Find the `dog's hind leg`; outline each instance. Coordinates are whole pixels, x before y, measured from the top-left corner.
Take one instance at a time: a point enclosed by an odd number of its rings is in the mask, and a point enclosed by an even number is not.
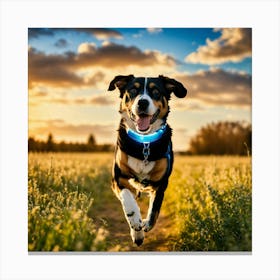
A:
[[[142,229],[142,220],[140,210],[134,197],[130,190],[129,190],[125,188],[120,191],[119,196],[123,209],[126,219],[130,227],[131,231],[131,235],[133,242],[137,244],[139,246],[143,243],[144,237],[144,233]]]

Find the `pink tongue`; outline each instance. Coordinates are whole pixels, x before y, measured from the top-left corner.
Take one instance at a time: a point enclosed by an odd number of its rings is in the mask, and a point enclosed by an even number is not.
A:
[[[147,116],[142,116],[137,119],[137,125],[139,130],[144,131],[148,129],[150,125],[151,116],[145,115]]]

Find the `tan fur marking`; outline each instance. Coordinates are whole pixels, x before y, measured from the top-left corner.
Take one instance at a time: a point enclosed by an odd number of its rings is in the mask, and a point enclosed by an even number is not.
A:
[[[154,105],[160,110],[160,115],[159,113],[158,119],[160,119],[164,117],[167,113],[168,112],[168,108],[167,101],[165,97],[163,97],[163,99],[164,107],[161,101],[159,101],[153,100]]]
[[[167,167],[167,160],[166,158],[162,158],[162,159],[157,160],[153,169],[150,173],[150,180],[153,181],[159,181],[164,175],[166,171]]]
[[[152,88],[156,86],[156,84],[152,82],[149,84],[149,88]]]
[[[136,88],[140,88],[140,86],[141,86],[139,82],[135,82],[134,85]]]
[[[111,187],[116,196],[119,198],[119,195],[121,190],[118,186],[116,182],[117,181],[113,181],[113,182],[111,186]]]
[[[128,180],[130,179],[124,178],[120,178],[119,181],[122,186],[128,189],[133,193],[134,193],[135,196],[136,194],[136,189],[130,184]]]
[[[164,175],[166,171],[167,167],[167,158],[163,158],[156,161],[154,166],[152,170],[148,173],[149,176],[151,181],[159,181]],[[128,164],[128,158],[127,154],[122,151],[119,148],[116,153],[116,162],[122,171],[122,173],[133,178],[135,174],[137,176],[133,169],[130,168]],[[135,193],[136,190],[133,185],[132,186],[129,182],[130,179],[120,177],[119,179],[119,183],[124,187],[130,190]],[[113,191],[118,194],[119,193],[118,189]],[[114,186],[115,189],[118,186]],[[149,188],[150,192],[151,188]],[[149,189],[145,190],[146,191]]]
[[[128,165],[127,160],[128,162],[128,157],[126,153],[125,153],[119,149],[118,148],[116,155],[116,162],[122,171],[122,173],[126,174],[127,175],[132,175],[131,172],[131,171]]]

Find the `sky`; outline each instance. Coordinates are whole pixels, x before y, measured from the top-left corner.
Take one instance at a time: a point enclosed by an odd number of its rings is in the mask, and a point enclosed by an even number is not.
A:
[[[186,150],[190,140],[202,126],[212,122],[225,121],[245,121],[251,123],[252,81],[252,40],[251,29],[244,28],[59,28],[28,28],[28,83],[29,105],[29,137],[45,141],[51,132],[55,141],[86,142],[90,133],[95,136],[97,143],[115,143],[120,117],[118,110],[120,101],[118,91],[107,91],[110,82],[116,75],[127,75],[155,77],[162,75],[178,80],[187,88],[188,94],[183,100],[172,96],[170,103],[171,111],[167,120],[173,129],[173,142],[174,150]]]

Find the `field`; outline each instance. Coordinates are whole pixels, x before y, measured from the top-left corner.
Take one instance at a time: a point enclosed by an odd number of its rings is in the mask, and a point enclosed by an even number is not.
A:
[[[146,234],[144,244],[139,247],[132,244],[127,223],[123,215],[120,203],[113,194],[110,187],[113,153],[91,153],[77,154],[55,153],[43,154],[29,153],[28,188],[28,251],[104,251],[108,252],[121,251],[251,251],[252,233],[252,195],[251,172],[251,157],[221,157],[211,156],[205,157],[175,156],[174,167],[158,221],[154,229]],[[138,201],[145,214],[148,198],[144,196]]]

